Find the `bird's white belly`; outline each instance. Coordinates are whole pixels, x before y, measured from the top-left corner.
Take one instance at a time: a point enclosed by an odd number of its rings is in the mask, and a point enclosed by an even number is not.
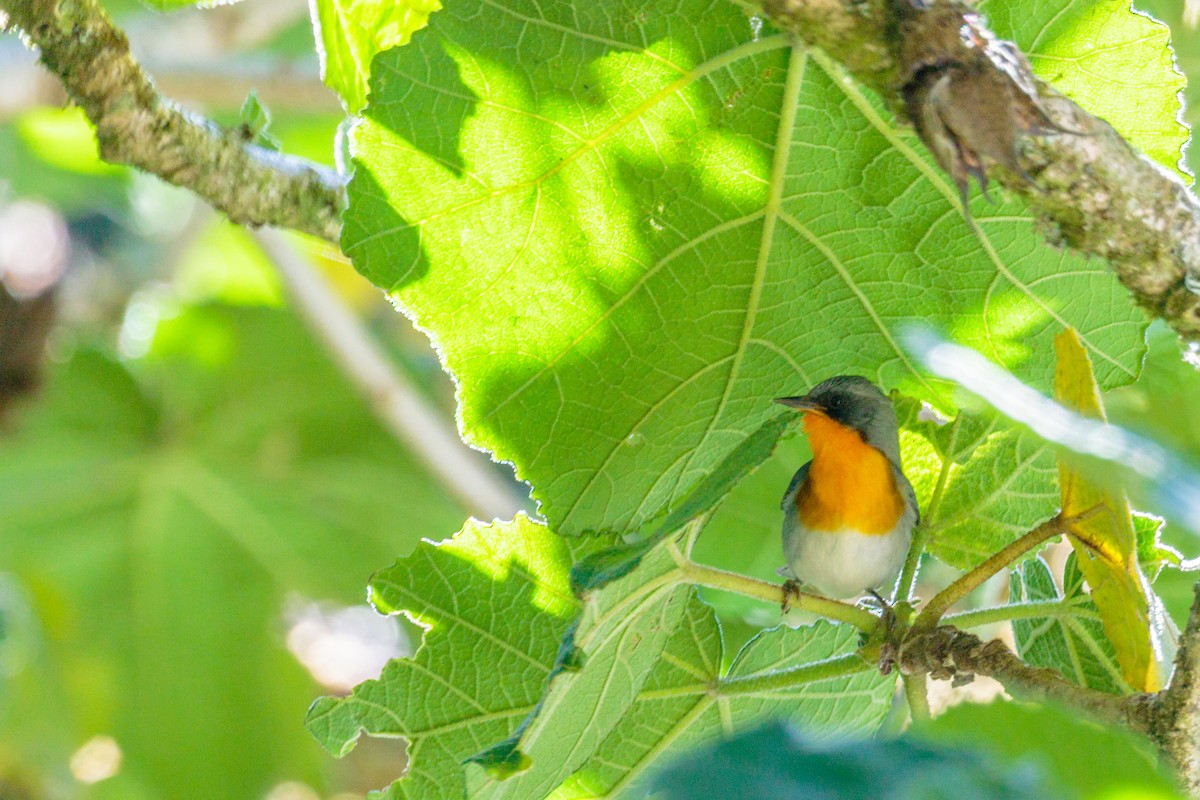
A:
[[[846,598],[861,595],[869,589],[882,589],[887,594],[904,561],[911,538],[911,526],[899,525],[897,531],[883,535],[863,534],[852,530],[812,532],[792,523],[797,528],[791,536],[786,529],[784,535],[785,556],[792,573],[802,582],[816,587],[831,597]]]

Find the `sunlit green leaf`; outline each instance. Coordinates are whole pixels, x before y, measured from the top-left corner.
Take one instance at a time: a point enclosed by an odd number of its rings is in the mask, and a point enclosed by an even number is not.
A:
[[[689,603],[684,619],[668,643],[636,700],[591,759],[552,796],[556,799],[635,796],[650,775],[677,754],[773,717],[788,719],[816,741],[828,741],[875,732],[889,709],[895,678],[884,678],[868,664],[861,664],[855,673],[799,684],[786,691],[739,694],[712,689],[744,677],[779,671],[854,653],[858,635],[851,627],[824,622],[795,629],[781,626],[764,632],[748,644],[727,669],[723,668],[721,636],[712,609],[695,598]]]
[[[536,707],[555,666],[561,644],[580,608],[568,585],[568,571],[573,561],[602,542],[570,543],[523,516],[513,522],[485,525],[471,521],[453,539],[437,544],[426,542],[371,580],[371,599],[383,613],[402,613],[426,629],[423,644],[413,657],[392,661],[379,679],[360,684],[348,698],[322,698],[309,711],[307,726],[326,748],[339,756],[350,751],[362,731],[375,736],[403,737],[408,741],[410,765],[406,776],[389,787],[389,798],[466,797],[463,761],[486,745],[509,736]]]
[[[1090,112],[1103,118],[1134,146],[1164,166],[1184,176],[1182,144],[1188,137],[1188,128],[1177,118],[1182,110],[1179,95],[1189,82],[1176,65],[1171,47],[1171,30],[1164,24],[1142,14],[1131,13],[1130,3],[1125,0],[1072,0],[1055,4],[1056,12],[1052,18],[1027,13],[1028,5],[1004,0],[985,0],[977,4],[998,31],[1021,42],[1037,74]],[[1183,41],[1195,39],[1185,34]]]
[[[313,20],[324,81],[342,98],[349,112],[356,113],[366,104],[372,59],[378,52],[406,44],[414,32],[425,26],[430,15],[441,7],[439,0],[312,0]]]
[[[459,379],[463,429],[470,440],[517,464],[555,528],[565,534],[637,528],[683,500],[776,412],[769,398],[801,391],[831,374],[854,371],[947,407],[950,401],[941,385],[927,381],[897,344],[896,330],[911,319],[930,322],[981,348],[1038,386],[1049,387],[1054,363],[1048,340],[1064,321],[1083,331],[1107,386],[1129,380],[1137,373],[1144,320],[1104,266],[1043,246],[1018,201],[972,204],[973,221],[962,216],[953,184],[932,165],[917,140],[820,53],[807,51],[751,21],[737,7],[690,0],[668,11],[651,2],[581,5],[462,1],[432,17],[430,28],[376,59],[366,121],[355,133],[356,170],[342,243],[358,269],[389,292],[437,342],[445,363]],[[1058,3],[1029,3],[1024,14],[1044,26],[1061,11]]]
[[[918,419],[918,406],[911,401],[904,401],[898,410],[904,427],[901,439],[905,471],[916,490],[927,535],[927,550],[944,562],[961,569],[971,568],[1056,512],[1058,497],[1053,449],[1032,434],[1009,426],[1001,417],[961,412],[954,420],[943,425]]]
[[[681,554],[673,542],[667,541],[650,551],[630,574],[584,594],[583,609],[577,624],[564,639],[548,688],[528,721],[507,740],[494,744],[471,758],[476,765],[468,771],[469,795],[473,798],[543,798],[589,759],[633,704],[682,617],[691,592],[681,586],[677,560]]]

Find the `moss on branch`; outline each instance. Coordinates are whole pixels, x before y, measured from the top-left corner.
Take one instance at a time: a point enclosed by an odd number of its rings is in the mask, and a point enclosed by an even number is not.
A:
[[[299,230],[337,242],[340,229],[340,216],[344,203],[344,183],[334,171],[301,159],[276,153],[246,142],[238,131],[221,128],[210,121],[188,113],[160,95],[132,55],[125,34],[115,27],[95,0],[0,0],[0,9],[39,51],[41,62],[60,79],[73,102],[80,106],[94,125],[101,156],[107,161],[131,165],[195,192],[235,222],[248,225],[271,225]]]

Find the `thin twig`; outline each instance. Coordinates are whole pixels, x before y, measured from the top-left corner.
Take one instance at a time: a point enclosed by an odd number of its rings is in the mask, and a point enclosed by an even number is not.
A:
[[[784,586],[749,576],[712,567],[684,559],[680,564],[680,572],[683,580],[690,583],[758,599],[778,606],[784,599]],[[791,607],[853,625],[867,634],[873,631],[878,627],[879,617],[858,606],[813,594],[801,592],[792,595]]]
[[[356,318],[328,284],[279,232],[271,229],[253,231],[254,238],[278,270],[296,307],[327,347],[337,365],[359,388],[380,420],[425,463],[428,468],[463,506],[484,519],[511,519],[520,507],[515,493],[472,452],[445,422],[446,417],[427,403],[392,364]]]
[[[337,243],[345,197],[343,179],[332,170],[302,159],[280,154],[248,143],[238,131],[223,129],[208,120],[188,114],[160,95],[130,51],[128,41],[95,0],[0,0],[0,9],[39,49],[41,62],[60,79],[70,98],[81,107],[94,126],[101,156],[107,161],[131,165],[193,191],[240,224],[276,226],[301,230]]]
[[[933,597],[922,610],[914,623],[913,628],[928,629],[935,627],[950,608],[997,573],[1036,547],[1049,539],[1070,531],[1071,527],[1080,524],[1106,509],[1102,503],[1072,517],[1064,518],[1059,515],[1039,525],[990,557]]]
[[[945,623],[964,629],[1003,622],[1020,620],[1087,616],[1088,612],[1081,608],[1079,600],[1035,600],[969,610],[947,615],[943,619]],[[1093,612],[1092,618],[1099,619]]]

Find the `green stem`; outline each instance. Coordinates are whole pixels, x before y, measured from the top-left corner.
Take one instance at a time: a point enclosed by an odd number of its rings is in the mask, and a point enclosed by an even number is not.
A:
[[[716,689],[718,695],[729,696],[779,692],[814,682],[868,671],[877,666],[856,653],[852,653],[818,662],[800,665],[796,667],[748,676],[719,679]]]
[[[1014,562],[1028,552],[1050,538],[1070,532],[1073,527],[1090,519],[1107,508],[1104,503],[1100,503],[1076,515],[1064,519],[1060,514],[1041,524],[995,554],[957,580],[941,592],[934,596],[921,612],[914,623],[912,628],[926,630],[934,628],[950,608],[1001,570]]]
[[[952,456],[961,424],[962,413],[956,415],[951,423],[950,440],[946,450],[946,455],[935,486],[923,515],[923,520],[914,531],[912,540],[898,582],[898,596],[895,600],[911,602],[914,594],[918,567],[925,547],[929,522],[936,516],[948,482],[950,471],[953,461]]]
[[[904,692],[913,722],[927,721],[932,718],[928,697],[927,673],[919,673],[910,675],[903,675],[903,682]]]
[[[1037,600],[961,612],[944,617],[944,622],[965,629],[1001,622],[1022,619],[1035,619],[1053,617],[1071,616],[1080,613],[1077,602],[1059,600]]]
[[[683,580],[690,583],[758,599],[777,605],[784,599],[783,586],[745,575],[704,565],[688,560],[683,560],[679,567]],[[874,631],[880,619],[874,614],[857,606],[817,595],[802,592],[793,602],[793,607],[851,625],[867,633]]]
[[[936,626],[950,608],[997,573],[1046,540],[1062,534],[1066,529],[1067,525],[1060,515],[1039,525],[987,559],[975,568],[962,576],[932,598],[920,613],[912,626],[916,629],[930,629]]]
[[[910,546],[897,583],[897,596],[894,602],[912,602],[914,595],[918,568],[925,545],[927,527],[923,524],[919,524],[914,530]]]

